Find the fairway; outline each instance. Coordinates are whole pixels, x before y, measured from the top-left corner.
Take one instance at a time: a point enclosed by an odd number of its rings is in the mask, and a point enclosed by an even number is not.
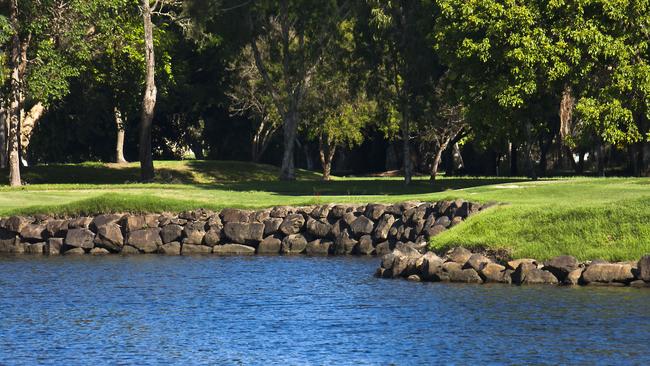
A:
[[[299,180],[294,182],[277,181],[274,167],[246,163],[185,161],[181,162],[157,162],[159,183],[145,184],[130,183],[137,178],[137,167],[94,164],[48,166],[33,168],[25,175],[35,183],[16,189],[0,187],[0,215],[45,213],[70,215],[106,212],[149,212],[178,211],[203,207],[217,210],[225,207],[264,208],[279,205],[306,205],[328,203],[392,203],[411,200],[430,201],[461,198],[472,201],[487,202],[494,201],[504,204],[479,215],[433,239],[431,244],[436,250],[461,245],[471,248],[508,249],[513,257],[531,257],[543,259],[562,254],[570,254],[583,259],[623,260],[636,258],[650,251],[650,178],[562,178],[531,181],[520,178],[440,178],[434,185],[424,178],[417,179],[408,187],[398,178],[351,177],[322,182],[317,174],[301,170]],[[79,184],[62,184],[63,180]]]

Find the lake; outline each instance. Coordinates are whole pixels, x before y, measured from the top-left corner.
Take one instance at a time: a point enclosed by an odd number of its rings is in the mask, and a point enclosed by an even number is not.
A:
[[[650,364],[650,290],[625,288],[568,288],[549,286],[474,285],[427,283],[377,279],[372,276],[379,263],[379,258],[242,257],[237,258],[140,256],[106,257],[0,258],[0,364],[14,365],[33,364],[71,365],[82,364],[294,364],[392,364],[404,365],[498,363],[513,364]]]

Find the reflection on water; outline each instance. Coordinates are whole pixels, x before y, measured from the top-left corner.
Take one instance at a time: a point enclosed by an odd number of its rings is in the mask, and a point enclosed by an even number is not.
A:
[[[0,364],[160,364],[252,364],[269,363],[292,364],[410,364],[495,362],[513,364],[591,364],[650,363],[650,290],[623,288],[518,287],[501,285],[470,285],[426,284],[376,279],[371,276],[380,260],[357,258],[310,258],[300,257],[204,258],[141,256],[92,258],[0,258]]]

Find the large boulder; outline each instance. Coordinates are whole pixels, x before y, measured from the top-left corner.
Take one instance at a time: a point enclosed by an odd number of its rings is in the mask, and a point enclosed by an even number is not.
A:
[[[582,273],[584,270],[584,268],[579,268],[570,272],[564,280],[563,283],[567,285],[577,285],[581,284],[581,281]]]
[[[462,247],[456,247],[447,252],[447,257],[448,257],[450,261],[464,265],[469,259],[472,255],[471,251],[468,250]]]
[[[331,209],[331,205],[321,205],[316,207],[311,211],[310,216],[315,219],[326,219],[329,215],[329,213]]]
[[[175,224],[170,224],[162,227],[160,234],[163,243],[165,244],[173,242],[178,242],[182,239],[183,233],[183,227],[179,225]]]
[[[126,215],[120,219],[120,224],[124,229],[127,233],[130,232],[150,228],[156,228],[159,226],[158,215]]]
[[[185,243],[198,245],[203,244],[203,239],[205,235],[206,221],[194,221],[192,222],[188,222],[183,229],[183,233],[186,238],[182,241]]]
[[[224,225],[223,232],[226,238],[230,239],[233,243],[244,244],[255,244],[263,240],[264,230],[264,224],[255,222],[253,223],[229,222]]]
[[[91,255],[96,256],[100,256],[110,254],[110,251],[106,250],[108,249],[98,247],[94,247],[96,248],[91,249],[89,253]]]
[[[628,283],[634,280],[633,267],[629,264],[607,263],[590,264],[582,273],[582,280],[585,284],[598,283],[605,283],[609,284],[616,283]]]
[[[218,245],[213,248],[213,254],[223,256],[233,256],[254,255],[255,253],[255,248],[250,246],[238,244],[225,244],[223,245]]]
[[[536,267],[538,267],[538,263],[535,259],[525,258],[520,258],[522,259],[518,259],[512,260],[507,262],[507,265],[508,269],[515,270],[518,268],[520,264],[525,263],[533,264]]]
[[[446,216],[442,216],[438,218],[437,218],[434,223],[433,225],[439,225],[444,227],[447,228],[450,226],[451,226],[451,220]]]
[[[364,235],[371,234],[374,228],[374,222],[368,218],[364,216],[360,216],[350,223],[350,229],[356,236],[360,236]]]
[[[644,281],[649,282],[650,282],[650,255],[645,255],[639,260],[637,264],[638,270],[638,278]]]
[[[24,227],[32,222],[32,220],[22,216],[12,216],[5,220],[4,227],[7,230],[14,233],[19,233]]]
[[[348,210],[351,207],[347,205],[334,205],[330,210],[329,216],[333,219],[341,219]]]
[[[433,237],[438,235],[446,230],[445,226],[439,225],[433,225],[429,227],[425,227],[424,232],[425,237],[429,239]]]
[[[283,218],[277,218],[271,217],[271,218],[264,220],[263,225],[264,223],[264,236],[272,235],[276,234],[279,230],[280,226],[283,222]]]
[[[311,218],[309,218],[306,225],[308,233],[313,236],[317,238],[325,238],[330,234],[332,227],[327,221],[316,220]]]
[[[563,282],[569,273],[579,267],[579,263],[574,256],[563,255],[555,257],[545,263],[543,269],[548,271],[552,273],[560,282]]]
[[[482,283],[483,281],[479,274],[475,270],[471,268],[463,269],[461,264],[456,262],[447,262],[442,265],[442,271],[440,275],[441,280],[446,281],[452,282],[473,283]]]
[[[40,224],[28,224],[23,226],[19,233],[23,241],[30,242],[41,242],[46,239],[47,233],[46,229],[46,225]]]
[[[205,246],[206,245],[187,244],[183,244],[181,248],[181,254],[184,255],[200,255],[209,254],[213,252],[213,247]]]
[[[379,220],[379,219],[384,213],[386,209],[386,205],[382,204],[368,204],[365,209],[364,215],[368,218],[374,221]]]
[[[46,244],[45,242],[40,242],[38,243],[34,243],[26,244],[24,250],[25,254],[38,255],[43,255],[44,253],[44,248]]]
[[[181,243],[179,242],[170,242],[172,243],[167,243],[162,245],[159,249],[159,253],[165,255],[173,256],[177,256],[181,254]]]
[[[44,254],[49,255],[58,255],[61,253],[64,242],[64,238],[49,238],[44,248]]]
[[[55,220],[50,220],[46,223],[46,227],[47,233],[49,237],[60,237],[62,238],[66,236],[68,228],[68,221],[57,219],[53,219]]]
[[[129,233],[127,239],[127,243],[131,246],[137,248],[140,252],[147,253],[153,253],[157,252],[159,247],[163,244],[160,235],[160,228],[149,228],[147,229],[136,230]]]
[[[212,228],[207,231],[203,239],[203,244],[209,246],[213,246],[218,245],[221,239],[221,230],[216,229]]]
[[[281,249],[282,244],[281,240],[273,236],[268,236],[261,241],[258,246],[257,251],[258,254],[279,254]]]
[[[532,284],[558,284],[559,282],[557,278],[549,271],[538,269],[537,266],[531,263],[521,263],[513,273],[512,276],[512,282],[519,285]]]
[[[330,253],[330,249],[333,247],[333,242],[326,240],[321,239],[317,239],[308,243],[305,250],[305,254],[312,256],[326,256]]]
[[[342,233],[337,236],[335,240],[334,245],[335,246],[334,251],[336,255],[347,255],[352,254],[358,242],[350,237],[346,229]]]
[[[375,249],[374,249],[372,237],[369,235],[363,235],[359,240],[357,245],[354,250],[354,253],[360,255],[371,255],[374,253]]]
[[[112,252],[120,252],[124,244],[124,238],[120,226],[115,223],[108,223],[104,224],[97,229],[97,234],[94,239],[95,246],[106,249]]]
[[[225,209],[220,212],[220,217],[223,223],[234,222],[248,222],[250,218],[250,211],[243,210],[237,209]]]
[[[385,242],[378,243],[375,247],[375,254],[378,256],[382,256],[391,252],[393,248],[392,249],[391,245],[389,241],[383,241]]]
[[[505,266],[500,265],[496,263],[488,263],[482,266],[478,272],[484,282],[489,283],[511,283],[511,276],[512,270],[507,270]]]
[[[422,257],[421,273],[421,277],[425,280],[430,281],[441,281],[442,264],[443,266],[444,260],[432,252],[426,252]]]
[[[93,218],[89,226],[92,231],[97,232],[99,229],[101,227],[108,224],[117,224],[121,219],[123,215],[115,214],[101,214],[103,215],[98,215]]]
[[[285,235],[298,234],[302,229],[305,223],[305,219],[303,215],[299,214],[288,214],[278,229]]]
[[[482,254],[476,253],[470,256],[467,261],[464,265],[464,268],[471,268],[478,272],[486,265],[492,262],[492,260]]]
[[[77,228],[75,229],[69,229],[64,242],[66,246],[75,248],[90,249],[94,248],[94,242],[95,234],[91,230],[82,228]]]
[[[380,219],[377,224],[373,233],[375,240],[379,241],[383,241],[387,239],[390,229],[395,222],[395,216],[388,214],[384,214]]]
[[[284,219],[291,211],[292,213],[292,208],[287,206],[276,206],[271,209],[270,213],[270,217],[273,218],[279,218]]]
[[[303,235],[299,234],[292,234],[285,237],[282,241],[281,249],[282,253],[287,254],[300,254],[304,252],[307,246],[307,240]]]

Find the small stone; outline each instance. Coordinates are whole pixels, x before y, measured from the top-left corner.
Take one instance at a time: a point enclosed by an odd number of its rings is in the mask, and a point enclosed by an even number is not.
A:
[[[421,282],[421,277],[415,274],[407,277],[408,282],[409,281],[416,282]]]
[[[106,249],[104,248],[99,248],[97,247],[90,250],[89,254],[97,256],[100,255],[106,255],[111,253]]]
[[[213,248],[213,252],[215,255],[226,256],[232,256],[255,255],[255,249],[254,247],[238,244],[225,244],[223,245],[218,245]]]
[[[568,273],[567,277],[564,279],[563,283],[567,285],[576,285],[580,284],[580,281],[584,268],[578,268]]]
[[[209,254],[213,252],[213,247],[205,246],[206,245],[187,244],[183,243],[181,249],[181,254],[184,255],[200,255]]]
[[[123,246],[120,252],[120,254],[125,255],[131,255],[140,254],[140,251],[136,248],[132,246],[128,245],[124,245],[126,246]]]
[[[74,247],[72,248],[67,250],[62,254],[67,255],[84,255],[85,253],[84,249],[80,247]]]

